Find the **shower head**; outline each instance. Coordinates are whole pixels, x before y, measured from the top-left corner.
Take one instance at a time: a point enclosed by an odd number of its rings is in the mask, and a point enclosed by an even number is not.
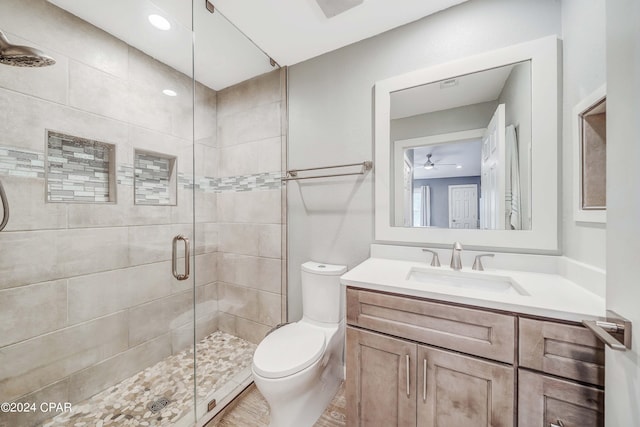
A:
[[[42,67],[52,65],[56,63],[55,59],[34,48],[25,46],[13,45],[10,43],[4,33],[0,30],[0,63],[7,65],[22,67]]]

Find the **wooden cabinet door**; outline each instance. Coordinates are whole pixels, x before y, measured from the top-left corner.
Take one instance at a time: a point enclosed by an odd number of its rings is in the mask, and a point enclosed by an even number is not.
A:
[[[566,427],[604,427],[604,391],[594,387],[585,386],[569,381],[519,369],[519,396],[518,409],[519,427],[547,427],[554,424]]]
[[[520,366],[562,377],[601,386],[604,386],[604,345],[587,327],[569,325],[553,322],[521,318],[519,322],[519,358]]]
[[[385,426],[416,427],[416,360],[417,344],[358,329],[347,327],[346,391],[347,413],[347,425],[351,427],[378,427]]]
[[[422,427],[439,427],[443,426],[460,427],[514,427],[514,394],[515,388],[513,367],[426,346],[418,346],[418,387],[417,426]]]

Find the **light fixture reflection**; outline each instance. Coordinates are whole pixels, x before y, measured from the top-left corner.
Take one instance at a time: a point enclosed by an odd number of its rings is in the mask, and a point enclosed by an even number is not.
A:
[[[177,96],[177,92],[174,91],[170,89],[165,89],[161,92],[164,94],[168,96],[173,97]]]
[[[162,16],[155,14],[151,14],[153,15],[149,15],[148,19],[151,24],[158,29],[165,31],[167,31],[171,29],[171,25],[169,21],[165,18]]]

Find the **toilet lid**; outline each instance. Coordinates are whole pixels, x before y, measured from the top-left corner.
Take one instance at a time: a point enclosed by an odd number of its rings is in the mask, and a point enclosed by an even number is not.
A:
[[[325,348],[325,334],[320,330],[301,323],[293,323],[279,328],[264,338],[255,351],[253,359],[253,367],[256,374],[266,378],[281,378],[299,372],[312,364],[320,358]]]

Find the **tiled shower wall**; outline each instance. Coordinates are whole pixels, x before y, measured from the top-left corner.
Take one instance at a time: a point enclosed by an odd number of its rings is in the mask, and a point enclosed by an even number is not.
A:
[[[219,173],[221,182],[233,181],[236,176],[254,177],[260,184],[260,188],[253,192],[251,187],[237,187],[236,191],[223,191],[218,194],[217,206],[219,229],[218,268],[219,328],[257,344],[271,328],[282,322],[282,308],[287,306],[284,300],[282,267],[285,257],[283,247],[283,212],[281,208],[284,189],[279,178],[282,174],[282,157],[281,148],[285,139],[286,119],[285,70],[273,72],[218,92],[217,103],[217,138],[219,149]]]
[[[178,282],[171,275],[171,238],[178,234],[191,235],[194,200],[196,221],[195,260],[197,338],[204,336],[219,328],[257,342],[271,326],[279,323],[282,306],[281,276],[281,201],[282,89],[279,70],[217,94],[201,85],[196,86],[195,137],[192,133],[192,80],[100,30],[42,0],[3,0],[0,4],[0,27],[14,43],[38,46],[57,59],[56,66],[39,69],[0,67],[0,176],[10,201],[11,216],[7,229],[0,233],[0,400],[77,402],[193,343],[192,280]],[[46,203],[43,167],[46,128],[116,145],[117,199],[116,204]],[[134,148],[178,157],[178,206],[143,206],[134,204],[133,174]],[[173,99],[160,92],[169,86],[180,94]],[[22,425],[0,413],[0,424]],[[25,168],[14,168],[17,156]],[[191,178],[195,153],[195,183]],[[31,153],[28,163],[20,153]],[[217,316],[219,304],[224,314]]]

